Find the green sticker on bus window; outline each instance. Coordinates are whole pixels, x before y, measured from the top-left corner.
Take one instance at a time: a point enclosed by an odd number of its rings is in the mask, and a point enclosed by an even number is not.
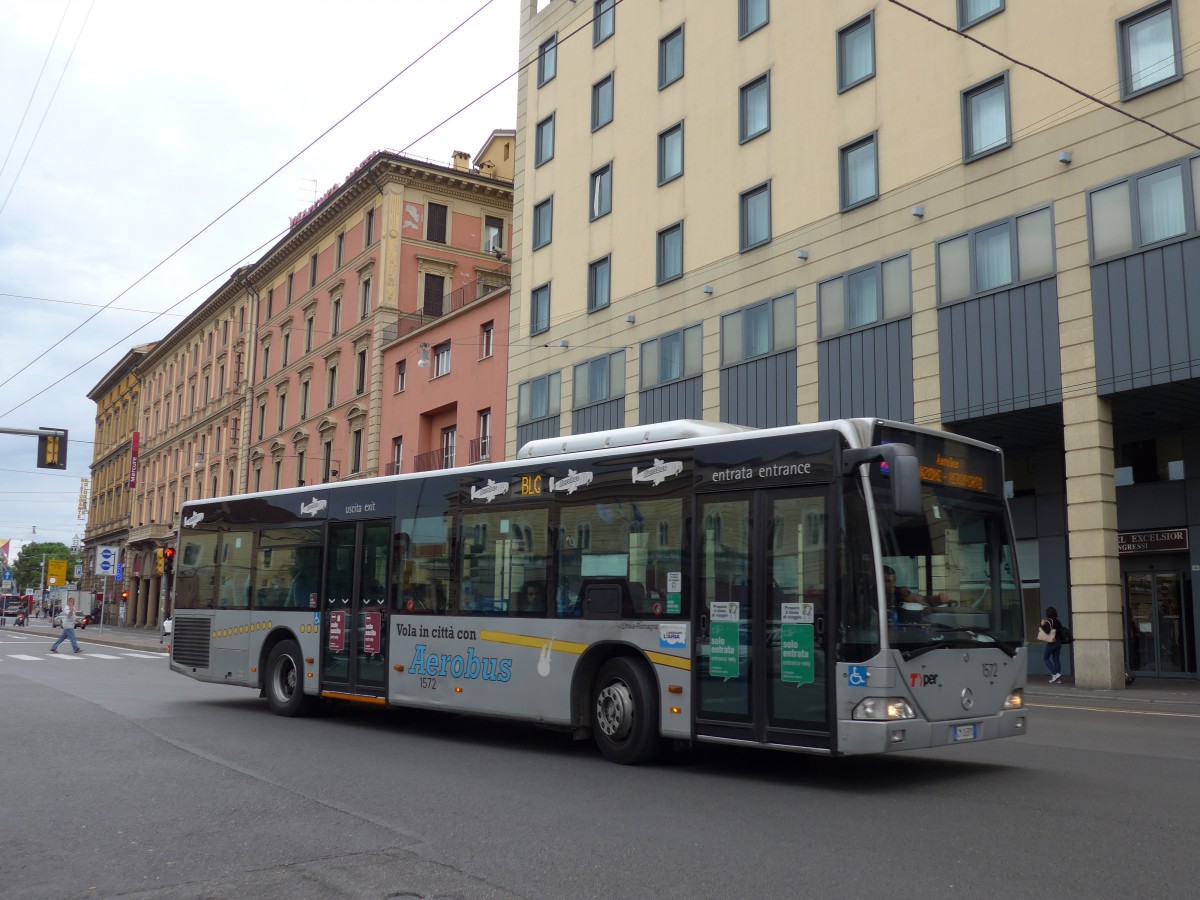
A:
[[[709,675],[718,678],[738,678],[740,670],[740,604],[736,602],[722,602],[710,604],[710,624]]]
[[[666,612],[670,615],[679,614],[681,611],[681,604],[682,582],[681,572],[668,572],[666,582],[666,593],[667,605]]]
[[[782,682],[800,685],[813,683],[815,679],[814,627],[814,603],[782,603],[781,608],[780,662],[780,678]]]

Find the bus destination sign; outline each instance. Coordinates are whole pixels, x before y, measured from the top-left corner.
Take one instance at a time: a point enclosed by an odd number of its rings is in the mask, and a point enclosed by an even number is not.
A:
[[[970,470],[966,461],[960,458],[937,452],[932,465],[924,460],[920,466],[920,478],[924,482],[978,491],[989,491],[985,476]]]

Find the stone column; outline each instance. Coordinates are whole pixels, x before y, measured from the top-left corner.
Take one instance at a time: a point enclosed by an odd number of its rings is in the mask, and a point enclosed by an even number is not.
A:
[[[1066,398],[1063,404],[1068,536],[1071,582],[1071,620],[1069,624],[1076,642],[1072,645],[1076,685],[1092,689],[1124,689],[1124,652],[1120,569],[1117,551],[1117,523],[1111,407],[1109,399],[1089,393]],[[1047,605],[1058,605],[1061,619],[1067,611],[1051,599]]]

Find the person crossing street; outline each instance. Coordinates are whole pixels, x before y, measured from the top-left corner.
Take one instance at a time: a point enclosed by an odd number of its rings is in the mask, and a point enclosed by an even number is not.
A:
[[[50,652],[58,653],[57,647],[65,640],[69,640],[76,654],[82,651],[78,644],[75,633],[76,612],[74,606],[74,599],[68,599],[66,609],[61,612],[62,624],[62,633],[50,649]]]

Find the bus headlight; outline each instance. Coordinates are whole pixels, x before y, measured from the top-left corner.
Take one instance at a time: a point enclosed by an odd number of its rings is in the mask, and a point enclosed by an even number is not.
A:
[[[916,718],[915,713],[907,702],[902,698],[892,698],[873,697],[864,699],[853,709],[852,718],[856,720],[862,720],[883,721]]]
[[[1003,706],[1004,710],[1023,709],[1023,689],[1017,688],[1012,691],[1008,696]]]

